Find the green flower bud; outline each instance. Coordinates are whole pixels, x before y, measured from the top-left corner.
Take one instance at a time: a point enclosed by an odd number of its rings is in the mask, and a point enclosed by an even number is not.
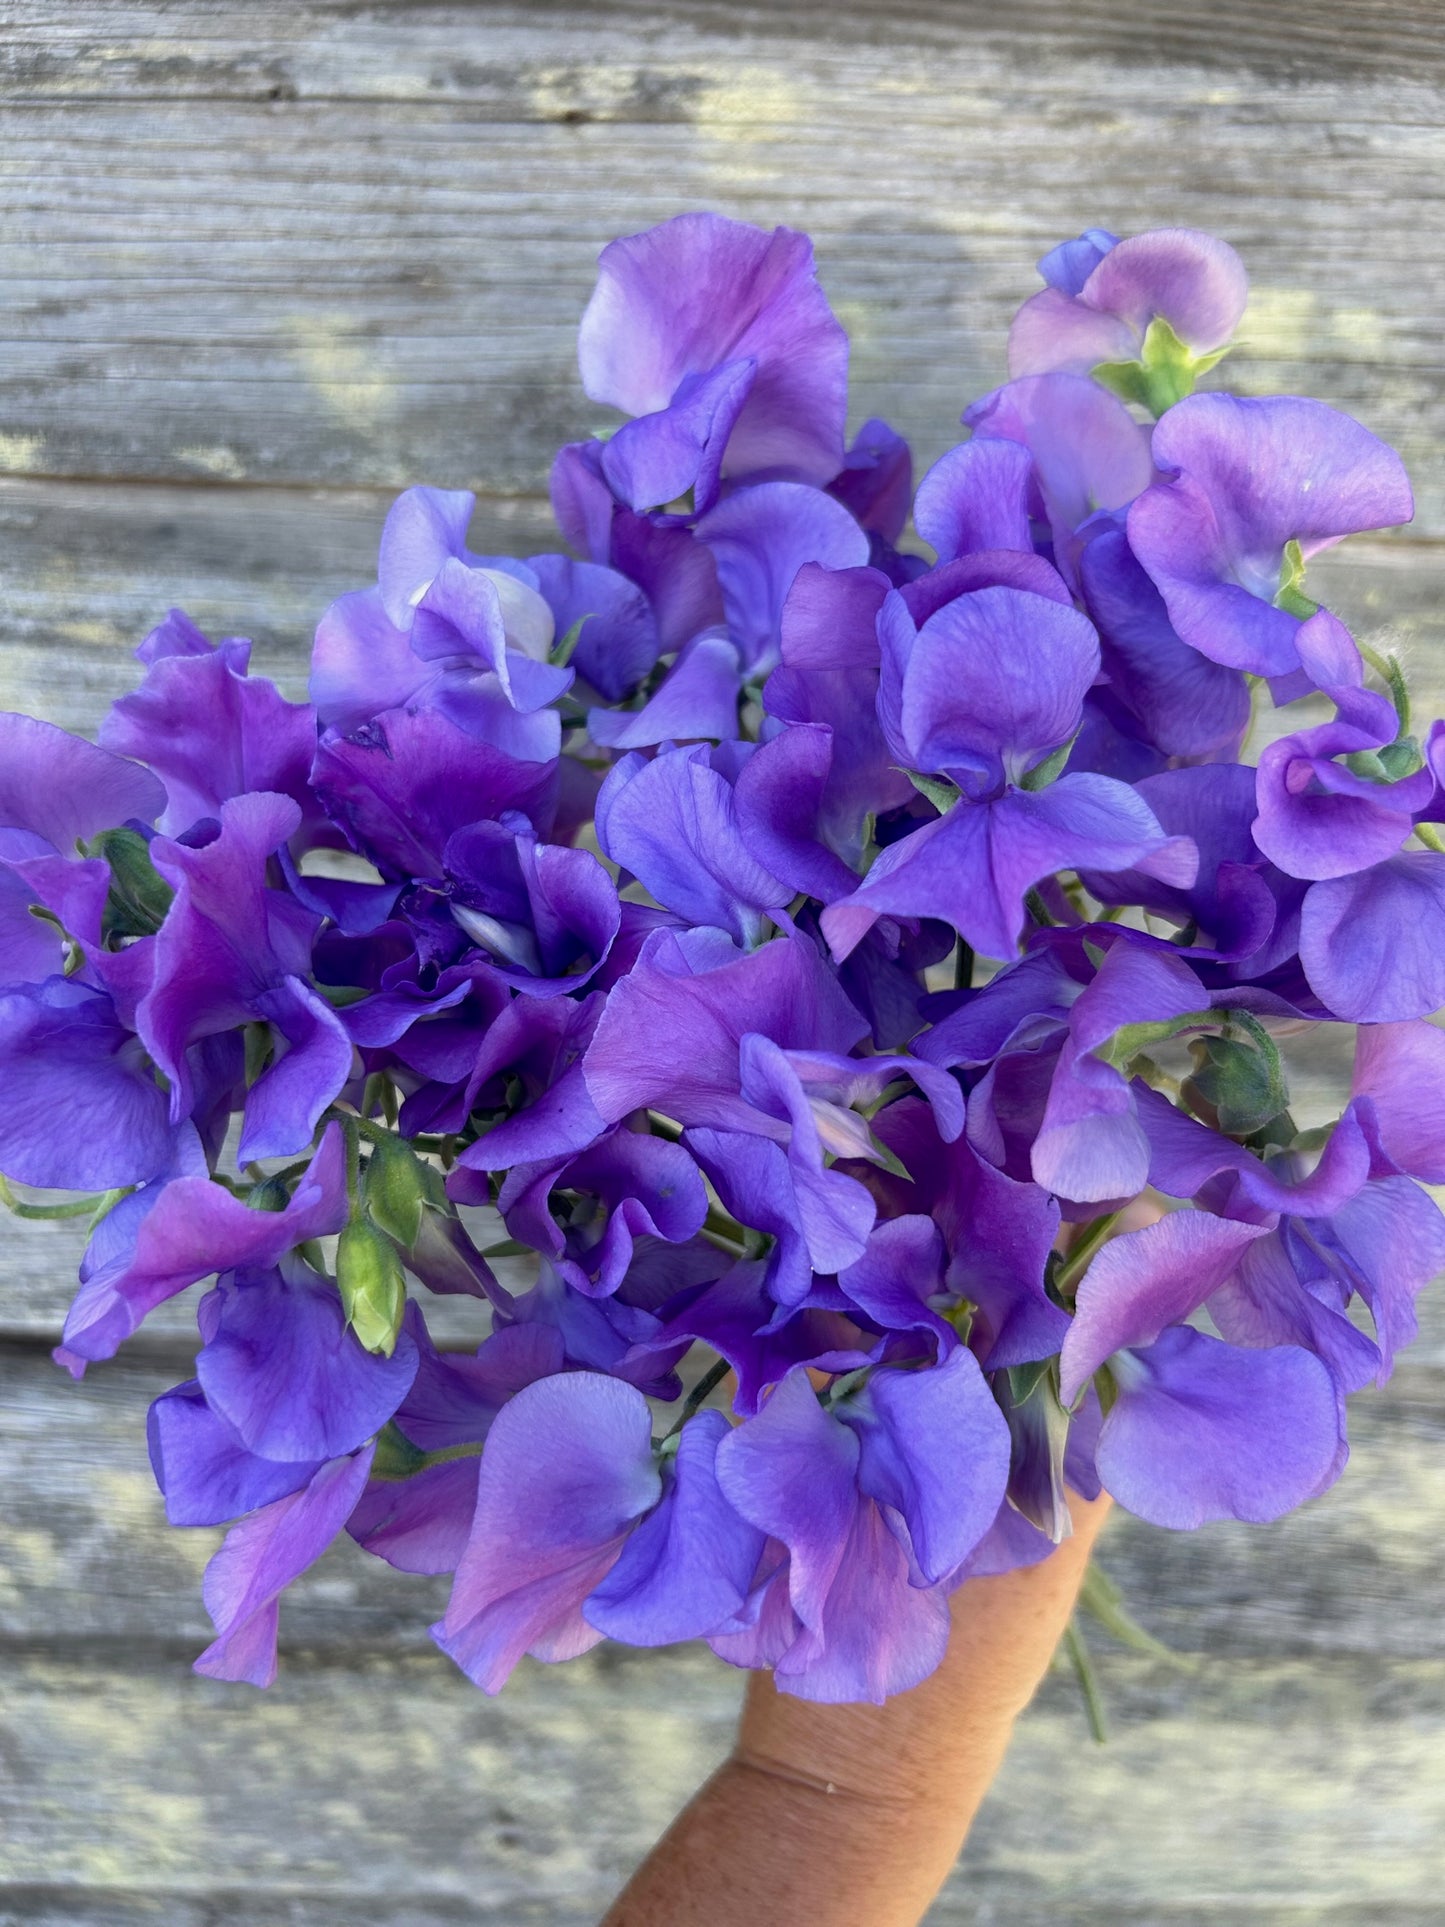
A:
[[[366,1207],[372,1219],[404,1248],[413,1247],[419,1234],[423,1204],[435,1200],[435,1174],[404,1139],[389,1133],[373,1140],[363,1182]]]
[[[337,1253],[337,1278],[347,1319],[365,1349],[390,1356],[394,1350],[406,1300],[404,1275],[398,1254],[391,1240],[363,1217],[351,1221],[340,1234]]]

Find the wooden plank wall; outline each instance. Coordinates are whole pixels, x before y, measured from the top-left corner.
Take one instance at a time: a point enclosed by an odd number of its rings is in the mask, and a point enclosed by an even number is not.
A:
[[[172,601],[217,632],[255,635],[261,665],[299,691],[310,625],[330,595],[367,579],[388,496],[417,479],[480,490],[480,547],[523,552],[548,542],[543,483],[552,446],[594,425],[573,373],[572,335],[602,241],[691,205],[808,227],[854,342],[856,411],[892,416],[929,460],[951,442],[960,406],[1002,376],[1003,329],[1043,246],[1084,226],[1207,225],[1242,248],[1255,292],[1233,378],[1251,392],[1298,388],[1349,408],[1407,452],[1421,508],[1407,535],[1358,543],[1319,574],[1359,632],[1407,650],[1422,688],[1445,697],[1445,413],[1440,340],[1445,291],[1445,20],[1430,0],[1014,0],[762,0],[452,6],[340,0],[0,0],[0,701],[86,730],[133,675],[127,651]],[[426,1643],[437,1590],[338,1551],[284,1609],[284,1680],[268,1697],[192,1678],[187,1662],[207,1635],[196,1582],[215,1535],[166,1532],[143,1459],[143,1402],[183,1372],[183,1310],[76,1389],[47,1362],[77,1251],[65,1228],[5,1226],[0,1250],[0,1921],[92,1927],[432,1927],[472,1920],[581,1927],[726,1745],[738,1680],[701,1653],[599,1654],[568,1669],[525,1668],[498,1702],[484,1701]],[[1093,1749],[1066,1681],[1045,1688],[934,1922],[1035,1924],[1423,1923],[1445,1918],[1445,1317],[1438,1306],[1390,1389],[1357,1400],[1354,1465],[1329,1498],[1278,1528],[1172,1536],[1119,1525],[1104,1553],[1142,1619],[1200,1663],[1187,1674],[1105,1654],[1114,1742]]]

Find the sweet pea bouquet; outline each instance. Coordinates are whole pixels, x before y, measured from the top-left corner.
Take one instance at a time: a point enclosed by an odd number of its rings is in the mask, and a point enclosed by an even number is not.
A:
[[[1312,598],[1308,559],[1343,536],[1410,519],[1401,460],[1357,422],[1314,400],[1193,391],[1225,354],[1247,293],[1234,251],[1193,230],[1084,235],[1051,251],[1008,336],[1009,381],[965,410],[969,433],[914,486],[908,446],[879,419],[845,443],[847,347],[801,235],[692,213],[606,247],[579,341],[583,388],[623,423],[557,455],[551,498],[568,549],[520,558],[472,553],[470,494],[411,488],[385,517],[376,583],[334,602],[316,629],[308,704],[249,674],[245,640],[210,641],[176,610],[137,649],[144,675],[88,742],[20,714],[0,718],[0,1162],[15,1209],[91,1221],[58,1360],[79,1378],[165,1301],[202,1282],[194,1374],[150,1407],[149,1452],[172,1523],[230,1527],[203,1581],[217,1635],[196,1666],[224,1680],[272,1680],[281,1594],[342,1533],[402,1571],[455,1576],[435,1640],[487,1692],[519,1659],[693,1639],[813,1700],[882,1700],[938,1665],[960,1581],[1041,1560],[1070,1529],[1069,1494],[1100,1491],[1163,1528],[1276,1517],[1327,1489],[1346,1461],[1346,1396],[1388,1375],[1422,1287],[1445,1265],[1445,1221],[1423,1185],[1444,1182],[1445,723],[1414,724],[1404,676]],[[1353,1027],[1353,1078],[1332,1126],[1296,1121],[1284,1058],[1319,1025]],[[470,1347],[440,1349],[427,1326],[433,1294],[459,1297]]]

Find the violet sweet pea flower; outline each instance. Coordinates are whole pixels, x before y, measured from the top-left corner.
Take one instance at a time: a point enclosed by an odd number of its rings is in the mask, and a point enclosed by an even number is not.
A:
[[[787,1564],[764,1579],[737,1631],[720,1631],[709,1641],[722,1656],[742,1665],[772,1664],[778,1689],[822,1702],[883,1699],[924,1679],[940,1662],[949,1634],[946,1581],[993,1525],[1008,1474],[1008,1429],[970,1353],[959,1347],[935,1367],[912,1373],[875,1372],[861,1391],[825,1411],[802,1372],[789,1374],[756,1416],[731,1432],[718,1449],[717,1474],[722,1493],[741,1516],[787,1550]]]
[[[439,1646],[485,1691],[496,1693],[525,1651],[550,1661],[573,1656],[597,1644],[609,1624],[644,1630],[660,1641],[707,1632],[741,1607],[761,1550],[761,1535],[734,1516],[711,1471],[720,1420],[704,1413],[683,1429],[696,1434],[667,1485],[652,1446],[650,1414],[641,1393],[613,1378],[591,1373],[569,1373],[530,1384],[505,1405],[491,1427],[480,1470],[475,1521],[445,1616],[432,1630]],[[604,1587],[634,1529],[662,1509],[673,1516],[661,1519],[609,1588]],[[706,1563],[688,1559],[685,1551],[700,1539],[712,1548]]]
[[[848,343],[816,280],[809,239],[782,227],[768,232],[708,213],[691,213],[607,245],[599,259],[599,278],[579,332],[579,365],[587,394],[636,418],[611,437],[602,453],[602,469],[614,493],[635,509],[657,508],[692,490],[699,512],[712,504],[722,477],[779,472],[821,485],[842,468]]]
[[[1152,434],[1153,463],[1165,474],[1129,508],[1129,547],[1159,590],[1177,634],[1215,662],[1268,677],[1288,676],[1301,666],[1295,640],[1303,616],[1313,612],[1297,592],[1303,561],[1351,533],[1394,526],[1412,519],[1413,499],[1400,457],[1352,418],[1315,401],[1291,397],[1252,400],[1210,393],[1192,397],[1169,410]]]
[[[970,406],[963,418],[977,438],[1004,439],[1025,447],[1033,461],[1028,503],[1030,518],[1047,524],[1057,566],[1072,583],[1083,524],[1098,511],[1123,509],[1151,484],[1157,455],[1151,459],[1149,437],[1120,400],[1083,376],[1058,373],[1026,376],[1010,382]],[[996,469],[962,471],[951,481],[974,496],[995,485]],[[1013,476],[997,477],[1010,492],[1017,486]]]
[[[239,638],[212,645],[177,609],[136,651],[149,669],[139,688],[115,702],[99,731],[104,748],[147,764],[165,784],[167,801],[159,828],[168,835],[177,835],[203,819],[216,816],[223,802],[250,792],[265,791],[288,795],[301,807],[309,841],[325,826],[325,818],[307,784],[316,740],[316,714],[308,704],[289,703],[268,679],[248,676],[251,643]]]
[[[1100,1431],[1095,1460],[1104,1485],[1123,1506],[1155,1524],[1187,1530],[1217,1518],[1270,1521],[1327,1488],[1343,1466],[1344,1450],[1339,1396],[1328,1370],[1314,1354],[1293,1344],[1246,1350],[1195,1331],[1181,1322],[1223,1284],[1262,1229],[1185,1211],[1115,1239],[1095,1257],[1079,1285],[1076,1315],[1063,1345],[1061,1395],[1068,1404],[1078,1398],[1097,1368],[1107,1362],[1118,1393]]]
[[[197,1672],[210,1677],[268,1687],[276,1678],[279,1599],[282,1592],[321,1556],[343,1529],[364,1488],[375,1448],[369,1445],[352,1455],[323,1464],[304,1487],[261,1508],[233,1528],[206,1568],[202,1593],[218,1636],[194,1663]]]
[[[189,1114],[195,1093],[188,1049],[209,1036],[252,1021],[270,1026],[279,1055],[247,1092],[240,1159],[292,1154],[310,1142],[319,1117],[351,1074],[352,1045],[337,1014],[307,982],[317,921],[312,913],[266,883],[266,860],[299,825],[301,811],[289,798],[261,793],[225,801],[215,839],[198,848],[160,837],[151,846],[153,863],[176,895],[154,944],[152,981],[137,1011],[137,1029],[151,1056],[171,1081],[171,1117],[176,1123]]]
[[[1024,896],[1040,879],[1062,868],[1145,868],[1184,884],[1192,880],[1197,859],[1191,843],[1168,838],[1133,789],[1110,778],[1071,774],[1041,788],[1023,787],[1067,743],[1080,724],[1083,697],[1099,668],[1098,640],[1089,622],[1070,607],[1027,591],[993,586],[956,598],[917,627],[901,592],[892,592],[879,621],[883,660],[878,712],[891,748],[904,768],[941,775],[958,789],[958,799],[939,818],[881,851],[855,895],[825,908],[821,924],[836,957],[845,958],[880,915],[938,917],[950,923],[975,950],[1000,959],[1013,955],[1025,924]]]
[[[79,858],[78,849],[100,832],[133,823],[151,824],[165,807],[165,788],[148,770],[48,723],[24,715],[0,712],[0,983],[37,982],[60,971],[64,958],[63,942],[54,922],[36,919],[30,906],[44,906],[80,942],[98,942],[111,873],[102,858]]]
[[[329,1124],[308,1167],[283,1211],[253,1209],[211,1179],[204,1166],[125,1199],[98,1226],[82,1268],[82,1286],[67,1315],[62,1343],[72,1358],[90,1360],[108,1359],[154,1308],[214,1272],[270,1270],[297,1246],[340,1231],[349,1216],[344,1147],[339,1124]]]
[[[1163,228],[1125,239],[1105,249],[1076,287],[1051,285],[1025,302],[1013,321],[1009,337],[1009,370],[1015,377],[1059,371],[1088,376],[1099,365],[1147,359],[1150,325],[1162,321],[1194,365],[1211,366],[1227,346],[1242,315],[1247,297],[1247,280],[1240,258],[1228,244],[1210,235],[1186,228]],[[1160,397],[1166,404],[1179,398],[1173,391]]]

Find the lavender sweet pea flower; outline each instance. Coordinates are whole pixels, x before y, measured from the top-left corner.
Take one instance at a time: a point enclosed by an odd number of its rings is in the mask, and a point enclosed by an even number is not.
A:
[[[165,784],[167,803],[159,828],[172,836],[217,813],[224,801],[258,790],[286,794],[301,806],[308,841],[326,822],[307,784],[315,745],[317,717],[309,705],[289,703],[269,680],[248,676],[250,643],[237,638],[213,645],[176,610],[169,620],[140,646],[149,671],[138,689],[116,701],[100,729],[103,747],[146,763]]]
[[[869,562],[868,538],[844,506],[824,492],[790,481],[772,481],[736,491],[698,521],[695,533],[714,555],[729,635],[739,650],[745,675],[754,680],[766,676],[778,663],[782,610],[799,571],[809,562],[835,569],[857,568]]]
[[[698,634],[680,653],[653,695],[637,710],[612,710],[596,705],[587,712],[588,731],[595,742],[611,749],[632,750],[653,747],[661,743],[708,739],[731,742],[739,736],[739,702],[743,682],[740,652],[719,628]]]
[[[204,1342],[196,1360],[197,1376],[210,1407],[231,1425],[246,1448],[270,1459],[312,1462],[336,1458],[356,1449],[391,1418],[417,1374],[417,1344],[404,1326],[389,1357],[366,1350],[349,1325],[335,1285],[294,1260],[277,1269],[229,1272],[201,1304],[199,1320]]]
[[[805,236],[780,227],[772,233],[707,213],[691,213],[608,245],[599,259],[599,279],[579,332],[579,363],[586,393],[637,418],[616,433],[603,450],[602,469],[614,491],[635,509],[657,508],[693,489],[699,511],[709,507],[721,477],[779,471],[821,485],[842,467],[848,342],[815,279],[811,244]]]
[[[1068,579],[1073,579],[1081,525],[1097,511],[1122,509],[1148,487],[1155,470],[1147,434],[1133,419],[1122,402],[1090,380],[1072,374],[1040,374],[1012,381],[970,406],[963,419],[978,438],[1001,438],[1024,446],[1033,459],[1030,514],[1049,526],[1056,563]]]
[[[63,977],[52,977],[39,984],[22,984],[0,991],[0,1073],[5,1095],[0,1111],[0,1173],[22,1183],[56,1189],[99,1190],[138,1183],[155,1176],[170,1160],[174,1134],[166,1098],[158,1087],[140,1042],[119,1023],[111,999],[104,993]]]
[[[1130,1198],[1147,1185],[1150,1162],[1150,1142],[1137,1116],[1134,1094],[1123,1074],[1100,1055],[1120,1029],[1129,1024],[1172,1020],[1208,1009],[1208,993],[1187,964],[1164,948],[1147,949],[1124,940],[1112,944],[1094,979],[1071,1007],[1068,1028],[1031,1158],[1034,1180],[1056,1195],[1082,1202],[1104,1203]]]
[[[1161,596],[1134,556],[1121,529],[1106,529],[1087,543],[1079,559],[1080,584],[1088,612],[1100,634],[1103,673],[1111,695],[1137,723],[1143,738],[1166,756],[1203,759],[1237,751],[1250,721],[1250,696],[1243,672],[1217,664],[1175,632]]]
[[[1063,1346],[1061,1394],[1068,1404],[1077,1399],[1095,1370],[1107,1361],[1118,1393],[1100,1432],[1095,1461],[1106,1488],[1127,1508],[1153,1523],[1182,1530],[1228,1516],[1258,1522],[1274,1519],[1328,1487],[1344,1463],[1340,1400],[1328,1369],[1309,1351],[1287,1344],[1254,1351],[1225,1344],[1179,1323],[1224,1283],[1263,1228],[1226,1222],[1198,1212],[1181,1212],[1115,1240],[1095,1257],[1079,1286],[1076,1316]]]
[[[924,1679],[942,1659],[949,1628],[945,1577],[960,1565],[994,1522],[1007,1476],[1007,1429],[970,1353],[960,1348],[940,1364],[918,1373],[877,1373],[857,1396],[826,1412],[801,1372],[790,1373],[755,1417],[736,1429],[718,1448],[718,1480],[738,1514],[788,1550],[787,1566],[766,1579],[744,1625],[709,1641],[723,1656],[748,1665],[772,1661],[778,1689],[825,1703],[865,1698],[875,1703]],[[783,1631],[772,1655],[755,1633],[770,1620]]]
[[[648,762],[635,752],[621,759],[609,773],[597,797],[595,817],[598,841],[603,853],[643,883],[656,901],[694,924],[717,926],[750,948],[760,940],[769,913],[778,913],[794,892],[758,862],[745,843],[730,777],[742,760],[697,747],[664,751]]]
[[[940,564],[967,554],[997,550],[1033,551],[1030,507],[1034,485],[1034,457],[1022,440],[978,436],[948,452],[931,468],[920,483],[914,506],[915,525],[920,536],[934,547]]]
[[[165,806],[165,789],[148,771],[55,726],[24,715],[0,712],[0,982],[39,981],[61,970],[65,952],[55,924],[32,916],[31,904],[45,906],[81,942],[98,942],[110,875],[103,860],[78,858],[78,848],[102,831],[135,822],[150,824]]]
[[[583,1602],[611,1569],[630,1530],[662,1497],[662,1482],[652,1451],[650,1414],[641,1394],[611,1377],[571,1372],[534,1383],[508,1402],[492,1425],[480,1471],[474,1529],[459,1565],[445,1618],[432,1629],[436,1642],[485,1692],[496,1693],[524,1653],[555,1661],[589,1650],[603,1635],[582,1616]]]
[[[1297,574],[1288,552],[1296,544],[1298,564],[1349,534],[1404,523],[1414,514],[1409,484],[1399,456],[1354,420],[1318,402],[1292,397],[1245,399],[1213,393],[1192,397],[1169,410],[1153,432],[1153,461],[1167,476],[1147,489],[1128,511],[1129,547],[1158,588],[1174,628],[1185,641],[1218,663],[1270,677],[1288,676],[1301,666],[1295,640],[1301,623]]]
[[[212,1180],[201,1168],[124,1201],[99,1226],[82,1268],[82,1287],[66,1316],[64,1347],[76,1357],[91,1360],[109,1358],[152,1309],[213,1272],[268,1270],[298,1245],[340,1231],[348,1216],[344,1143],[339,1124],[328,1125],[317,1150],[283,1211],[254,1210]]]
[[[1242,315],[1247,297],[1246,273],[1234,249],[1213,236],[1186,228],[1163,228],[1134,236],[1107,247],[1077,286],[1051,285],[1022,305],[1009,334],[1009,370],[1014,377],[1059,371],[1087,376],[1100,363],[1136,360],[1142,352],[1151,323],[1161,319],[1194,358],[1208,358],[1226,347]]]
[[[374,1449],[370,1445],[353,1455],[325,1463],[303,1488],[266,1506],[234,1527],[206,1569],[202,1594],[219,1636],[195,1662],[195,1671],[210,1677],[266,1687],[274,1682],[277,1669],[278,1602],[282,1591],[314,1563],[342,1530],[365,1485]]]
[[[1166,836],[1132,788],[1106,777],[1068,775],[1041,789],[1021,787],[1078,729],[1083,697],[1099,668],[1098,640],[1090,624],[1071,608],[1027,591],[993,586],[960,596],[916,626],[901,592],[892,593],[879,620],[883,659],[878,712],[894,755],[907,768],[944,775],[960,795],[944,815],[880,852],[859,891],[824,910],[821,924],[836,957],[845,958],[880,914],[932,916],[948,921],[978,952],[1010,958],[1024,929],[1026,891],[1058,868],[1148,868],[1184,884],[1194,878],[1194,846]]]
[[[187,1050],[201,1040],[251,1021],[268,1024],[279,1054],[248,1091],[240,1152],[242,1160],[293,1153],[310,1141],[321,1114],[351,1073],[352,1045],[334,1010],[309,986],[310,952],[317,925],[312,913],[266,884],[266,860],[299,825],[301,811],[288,797],[260,794],[225,801],[216,837],[199,849],[161,837],[151,845],[152,861],[176,894],[154,946],[153,980],[137,1011],[137,1029],[151,1056],[171,1081],[171,1117],[177,1123],[190,1112],[195,1092]]]

